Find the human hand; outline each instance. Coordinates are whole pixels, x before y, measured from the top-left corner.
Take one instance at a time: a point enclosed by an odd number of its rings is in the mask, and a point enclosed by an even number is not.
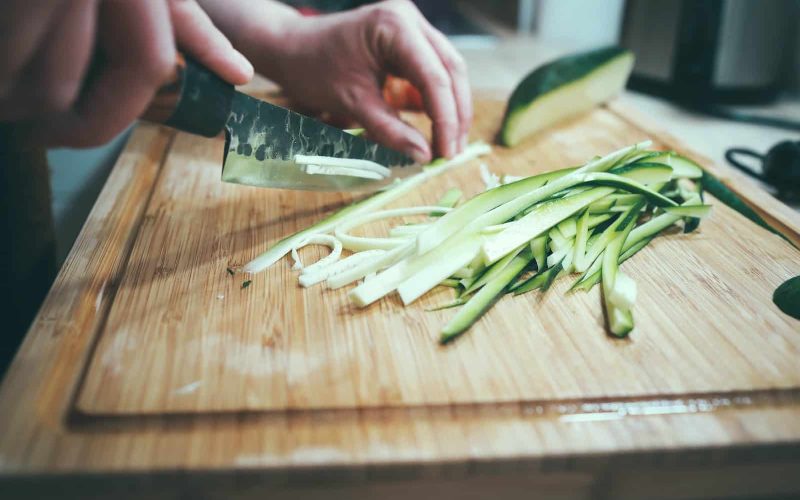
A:
[[[401,120],[396,113],[383,99],[381,93],[383,80],[388,72],[407,78],[421,91],[425,108],[432,121],[434,153],[441,156],[453,156],[465,146],[472,117],[471,96],[463,59],[445,37],[428,23],[411,2],[392,0],[341,13],[308,18],[294,18],[281,37],[280,47],[250,55],[259,70],[279,83],[292,100],[310,109],[353,117],[365,127],[373,138],[393,148],[407,152],[420,161],[430,161],[432,151],[421,133]]]
[[[9,0],[0,19],[0,121],[23,122],[30,139],[50,145],[81,147],[102,144],[122,131],[144,111],[159,87],[175,69],[176,45],[231,83],[243,84],[252,77],[253,69],[245,57],[237,52],[194,0],[158,0],[136,1],[114,0]]]

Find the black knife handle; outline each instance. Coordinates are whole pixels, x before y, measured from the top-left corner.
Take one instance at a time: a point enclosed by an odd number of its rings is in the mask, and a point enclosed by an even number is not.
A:
[[[226,82],[197,62],[179,53],[174,72],[159,90],[142,118],[151,121],[164,124],[183,131],[208,137],[214,137],[222,131],[229,115],[232,101],[235,91],[234,86]]]

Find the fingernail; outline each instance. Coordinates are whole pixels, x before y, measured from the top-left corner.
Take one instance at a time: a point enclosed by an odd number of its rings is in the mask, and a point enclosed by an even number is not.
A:
[[[455,139],[450,141],[448,149],[447,156],[451,158],[456,155],[457,151],[457,142]]]
[[[409,152],[412,157],[416,162],[421,163],[427,163],[431,161],[431,157],[430,152],[426,149],[422,148],[418,146],[413,146]]]
[[[462,151],[467,147],[468,139],[467,134],[463,134],[460,140],[460,150]]]

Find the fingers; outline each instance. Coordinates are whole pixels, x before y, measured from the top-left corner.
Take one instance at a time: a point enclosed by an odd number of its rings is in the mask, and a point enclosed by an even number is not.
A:
[[[390,2],[376,9],[373,32],[376,39],[375,45],[381,59],[388,68],[395,70],[408,79],[421,91],[426,109],[433,123],[433,141],[435,152],[439,155],[450,157],[460,151],[467,126],[461,124],[472,114],[468,102],[468,86],[465,90],[463,67],[459,57],[453,56],[449,49],[455,52],[447,41],[426,33],[427,23],[411,3],[404,2]]]
[[[355,105],[347,106],[354,111],[354,118],[369,131],[371,138],[391,148],[407,153],[420,163],[428,163],[431,159],[431,151],[424,136],[416,129],[401,120],[390,106],[384,101],[378,92],[369,92],[362,95],[354,96]]]
[[[11,61],[11,53],[18,48],[17,42],[7,45],[1,66],[11,68],[22,65],[11,70],[15,75],[4,74],[0,79],[5,81],[5,92],[0,92],[0,120],[20,120],[47,113],[65,112],[75,101],[79,93],[82,79],[88,66],[93,44],[95,11],[94,0],[76,0],[69,2],[61,2],[53,13],[53,21],[43,30],[41,39],[36,41],[33,48],[28,47],[29,54],[28,61]],[[19,47],[21,51],[26,52],[25,47]],[[0,36],[5,39],[8,33]]]
[[[195,0],[169,0],[169,6],[176,40],[179,47],[212,71],[231,84],[240,85],[247,83],[253,77],[254,71],[252,64],[238,51],[234,48],[228,39],[213,23],[207,14]]]
[[[0,17],[0,45],[3,49],[0,53],[0,100],[9,97],[12,90],[16,85],[20,75],[26,64],[33,56],[46,36],[48,29],[57,17],[65,2],[52,0],[5,0]]]
[[[66,3],[59,15],[58,21],[54,23],[48,33],[47,38],[35,56],[35,61],[26,69],[24,94],[28,97],[26,111],[34,114],[57,113],[68,111],[74,104],[78,98],[83,79],[89,66],[93,45],[94,32],[95,6],[93,0],[79,0]]]
[[[442,33],[437,30],[425,21],[423,28],[427,37],[449,74],[452,85],[452,91],[455,98],[458,113],[459,129],[458,133],[459,141],[459,151],[463,150],[467,145],[469,129],[471,125],[473,113],[472,106],[472,99],[466,65],[462,57]]]
[[[376,46],[383,62],[409,80],[420,90],[427,112],[433,123],[433,144],[436,155],[452,157],[458,151],[458,113],[449,74],[439,57],[422,31],[420,20],[405,12],[399,12],[396,8],[384,11],[378,10],[378,16],[375,20]]]
[[[90,79],[86,93],[71,111],[39,124],[52,143],[77,147],[93,146],[107,141],[122,131],[142,113],[149,103],[158,87],[165,81],[174,69],[176,52],[170,21],[168,8],[164,0],[150,0],[146,2],[108,1],[100,4],[97,42],[102,52],[104,64],[97,75]]]

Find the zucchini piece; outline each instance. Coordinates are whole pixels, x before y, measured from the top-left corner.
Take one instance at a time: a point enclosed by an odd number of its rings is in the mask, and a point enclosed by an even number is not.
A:
[[[651,156],[636,161],[638,162],[645,161],[655,163],[660,163],[669,166],[673,169],[673,178],[684,178],[697,179],[702,177],[704,171],[700,165],[685,157],[674,152],[668,151],[664,152],[659,152]]]
[[[509,284],[513,282],[519,274],[523,272],[533,258],[529,252],[522,252],[515,256],[501,272],[488,282],[475,294],[467,302],[445,326],[441,331],[440,338],[440,343],[445,344],[454,340],[468,329],[504,295]]]
[[[458,202],[461,198],[463,194],[461,190],[457,188],[450,188],[435,205],[446,208],[452,208],[456,206]],[[432,217],[438,217],[442,215],[440,212],[434,212],[429,215]]]
[[[574,282],[568,291],[574,291],[579,290],[587,292],[599,282],[601,278],[601,274],[599,270],[587,276],[582,276]],[[639,241],[623,252],[618,260],[620,265],[637,253],[653,240],[653,236]]]
[[[487,239],[482,246],[482,255],[487,263],[495,262],[517,248],[543,233],[565,218],[570,216],[595,201],[613,192],[613,188],[603,187],[598,187],[577,195],[543,203],[520,220],[515,222],[503,231]]]
[[[624,256],[628,258],[637,252],[653,239],[657,234],[681,219],[681,215],[668,213],[664,213],[632,229],[624,243],[622,250]],[[587,291],[599,281],[600,271],[600,260],[595,260],[579,279],[574,283],[571,289],[582,289]]]
[[[605,198],[597,201],[589,205],[588,210],[591,214],[604,214],[608,212],[616,205],[617,201],[613,196],[615,195],[610,195]]]
[[[587,225],[588,224],[588,229],[592,229],[598,226],[607,221],[613,217],[613,213],[606,213],[602,214],[593,214],[588,217]]]
[[[523,195],[541,188],[553,180],[563,177],[575,171],[575,169],[564,169],[561,170],[524,178],[518,181],[503,185],[476,195],[451,212],[450,217],[446,215],[440,218],[429,228],[418,236],[417,243],[417,253],[424,253],[434,248],[451,236],[462,229],[472,221],[491,210]],[[501,220],[497,223],[506,222]]]
[[[692,218],[701,219],[708,215],[712,207],[711,205],[704,204],[694,205],[683,205],[675,207],[664,207],[664,211],[669,214]]]
[[[413,241],[405,245],[388,251],[376,258],[360,264],[354,268],[348,270],[334,275],[329,278],[326,283],[328,288],[335,289],[342,287],[366,276],[396,264],[406,257],[413,253]]]
[[[618,175],[623,175],[627,178],[636,181],[645,185],[651,185],[669,181],[673,175],[673,171],[671,167],[664,164],[652,162],[635,162],[610,169],[607,173]]]
[[[500,140],[504,145],[512,147],[542,129],[568,118],[588,111],[619,93],[624,87],[634,63],[634,56],[630,51],[617,47],[608,47],[557,59],[534,70],[519,83],[510,97],[500,133]]]
[[[704,170],[700,181],[703,190],[709,193],[729,207],[733,209],[756,224],[779,236],[794,246],[790,239],[768,223],[754,210],[741,199],[737,194],[732,191],[716,177]]]
[[[513,259],[523,251],[524,246],[510,253],[505,257],[491,266],[477,279],[472,282],[469,286],[465,287],[464,296],[469,295],[486,284],[489,281],[493,279],[497,276],[510,264]],[[532,258],[532,254],[528,248],[525,256],[527,257],[529,262]]]
[[[609,330],[612,335],[622,338],[627,336],[632,330],[634,326],[633,318],[630,308],[635,297],[635,284],[629,277],[622,278],[622,282],[618,283],[622,274],[619,270],[619,261],[624,243],[635,223],[639,211],[644,205],[639,205],[632,209],[618,229],[616,235],[604,250],[601,269],[601,278],[603,290],[603,296]]]
[[[533,239],[531,243],[531,248],[538,270],[543,270],[546,266],[546,260],[548,237],[546,234],[540,236]]]
[[[472,262],[479,253],[481,238],[474,233],[455,237],[426,254],[410,256],[383,271],[373,279],[363,283],[347,294],[353,303],[359,307],[365,307],[388,294],[396,289],[406,306],[434,287],[443,280],[448,278]]]
[[[586,246],[589,236],[589,210],[587,209],[582,215],[578,221],[576,229],[574,252],[572,261],[574,269],[579,272],[585,271],[586,266],[583,261],[586,251]]]
[[[537,289],[541,289],[543,293],[547,291],[560,273],[563,270],[562,261],[552,267],[541,271],[527,280],[519,284],[511,290],[515,296],[523,294]]]
[[[782,283],[773,293],[773,301],[780,310],[793,318],[800,319],[800,276],[796,276]]]
[[[449,302],[442,304],[426,309],[429,312],[447,309],[457,307],[466,304],[467,300],[466,297],[459,297]]]
[[[583,183],[593,186],[610,186],[631,193],[645,196],[650,202],[659,207],[672,206],[678,206],[676,202],[636,181],[628,178],[627,175],[623,176],[602,172],[598,172],[585,175]],[[642,170],[651,170],[651,173],[658,175],[670,175],[671,169],[666,169],[647,167],[642,167],[638,172]],[[660,173],[655,172],[660,170]]]
[[[621,189],[643,195],[656,206],[677,206],[675,202],[631,179],[618,175],[602,172],[592,172],[582,175],[578,172],[551,184],[562,182],[567,183],[575,178],[590,186],[611,186],[611,188],[595,187],[579,194],[549,201],[538,205],[522,218],[508,225],[506,229],[488,238],[482,247],[482,254],[487,263],[495,262],[517,247],[529,241],[559,222],[577,212],[586,206],[612,193],[614,188]],[[623,175],[637,175],[641,171],[647,171],[652,179],[668,179],[672,169],[661,167],[644,166],[626,171]],[[506,206],[501,206],[494,210],[501,210]],[[506,204],[511,205],[520,199]],[[642,206],[640,201],[636,206]]]
[[[460,284],[459,280],[454,279],[450,278],[448,278],[439,283],[440,287],[441,286],[452,288],[457,288],[461,285]]]

